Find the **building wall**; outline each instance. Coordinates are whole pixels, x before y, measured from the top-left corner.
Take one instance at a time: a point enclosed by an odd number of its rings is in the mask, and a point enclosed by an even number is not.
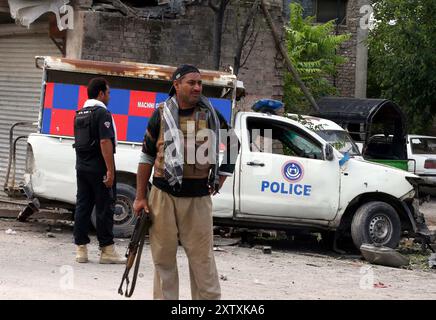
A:
[[[349,0],[347,5],[346,24],[339,26],[339,33],[344,34],[348,33],[351,35],[350,39],[343,43],[340,47],[339,54],[347,58],[347,62],[337,67],[338,74],[335,78],[335,85],[338,89],[340,96],[345,96],[354,97],[355,90],[356,70],[356,56],[357,34],[358,15],[359,11],[356,12],[355,0]]]
[[[184,63],[196,64],[199,68],[213,69],[213,58],[212,54],[213,40],[213,24],[214,18],[213,11],[206,4],[187,6],[184,15],[179,15],[176,19],[150,20],[127,18],[114,13],[83,11],[79,14],[83,17],[83,39],[80,57],[84,59],[119,62],[120,61],[131,61],[161,64],[178,65]],[[239,77],[244,83],[247,93],[243,108],[249,108],[253,100],[268,97],[278,99],[282,99],[282,64],[277,52],[271,33],[259,10],[259,17],[257,21],[260,31],[250,56],[245,66],[240,70]],[[242,18],[250,7],[250,3],[247,7],[235,7],[228,9],[225,19],[225,28],[222,41],[222,48],[221,69],[229,65],[233,65],[234,53],[237,43],[236,29],[235,25],[237,20],[235,15],[240,11]],[[281,0],[273,0],[270,9],[271,14],[279,27],[283,25]],[[241,26],[244,20],[239,18]]]

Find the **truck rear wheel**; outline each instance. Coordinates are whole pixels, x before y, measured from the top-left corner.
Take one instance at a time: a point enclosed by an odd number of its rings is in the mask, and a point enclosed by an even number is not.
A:
[[[365,243],[370,244],[376,244],[392,248],[397,248],[401,234],[401,223],[398,214],[392,206],[384,202],[374,201],[366,203],[359,208],[353,218],[351,225],[351,235],[355,246],[359,249],[361,245]]]
[[[133,232],[136,219],[133,209],[133,204],[136,194],[136,190],[132,186],[122,183],[117,183],[117,197],[115,207],[114,221],[113,232],[115,238],[127,238],[131,236]],[[95,207],[90,218],[94,227],[96,227],[96,218]]]

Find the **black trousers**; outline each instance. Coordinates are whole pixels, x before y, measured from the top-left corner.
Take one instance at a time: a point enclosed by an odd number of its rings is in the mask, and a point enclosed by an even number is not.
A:
[[[103,180],[104,174],[86,172],[77,170],[76,172],[77,180],[77,192],[74,229],[74,240],[76,245],[81,245],[88,244],[90,240],[88,235],[94,204],[96,208],[96,225],[97,237],[100,247],[108,246],[114,243],[113,238],[113,218],[115,206],[116,192],[116,184],[115,180],[112,188],[108,188],[104,185]]]

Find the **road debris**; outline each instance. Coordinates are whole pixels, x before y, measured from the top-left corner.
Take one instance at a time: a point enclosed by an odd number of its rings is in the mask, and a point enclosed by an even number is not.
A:
[[[312,264],[310,263],[306,263],[306,265],[314,267],[321,267],[318,265]]]
[[[265,283],[258,280],[259,279],[254,279],[254,283],[260,285],[265,285]]]
[[[436,253],[432,253],[429,258],[428,260],[429,266],[430,268],[435,269],[436,269]]]
[[[220,279],[224,281],[227,281],[228,279],[226,275],[220,275]]]
[[[272,251],[271,246],[264,246],[262,249],[264,254],[271,254]]]
[[[373,286],[375,288],[386,288],[390,287],[390,285],[386,285],[383,283],[379,281],[378,283],[374,283]]]
[[[17,232],[13,230],[9,228],[9,229],[6,230],[5,233],[11,235],[15,235],[16,233]]]
[[[214,236],[214,246],[234,246],[239,244],[241,240],[240,238],[224,238],[220,236]]]
[[[50,238],[55,238],[56,237],[53,233],[49,232],[48,233],[47,231],[46,236]]]

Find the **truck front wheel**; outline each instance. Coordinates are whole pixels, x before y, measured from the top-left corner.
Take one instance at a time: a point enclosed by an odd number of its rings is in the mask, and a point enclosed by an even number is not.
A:
[[[132,186],[122,183],[117,183],[117,197],[115,207],[114,221],[113,232],[115,238],[127,238],[131,236],[133,232],[135,223],[136,221],[136,217],[133,211],[133,204],[136,194],[136,190]],[[94,227],[96,227],[96,218],[95,207],[92,213],[91,220]]]
[[[384,202],[374,201],[363,204],[356,212],[351,223],[351,233],[354,244],[359,249],[361,245],[365,243],[370,244],[375,244],[393,248],[397,248],[401,234],[401,223],[398,214],[392,206]]]

